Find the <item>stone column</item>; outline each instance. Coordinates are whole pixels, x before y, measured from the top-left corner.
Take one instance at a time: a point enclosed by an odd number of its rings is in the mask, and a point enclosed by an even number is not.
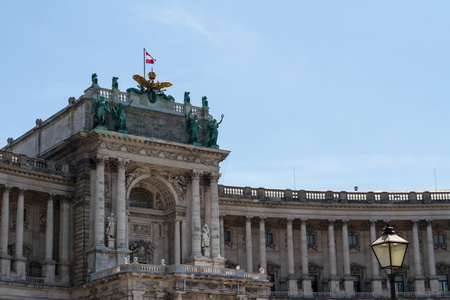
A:
[[[209,175],[210,183],[210,206],[211,228],[211,257],[214,259],[221,259],[220,250],[220,234],[219,215],[219,211],[218,188],[218,180],[220,177],[220,173],[212,173]]]
[[[422,270],[422,261],[420,251],[419,239],[418,228],[418,224],[419,220],[418,219],[414,219],[412,220],[413,226],[412,230],[413,234],[413,245],[414,251],[415,273],[415,279],[414,284],[415,286],[416,296],[423,295],[425,295],[425,291],[424,278]]]
[[[251,221],[252,217],[247,215],[246,220],[246,239],[245,237],[246,245],[246,271],[250,273],[253,272],[253,258],[252,253],[253,255],[252,248],[252,240]]]
[[[355,292],[354,290],[353,277],[351,276],[350,261],[350,257],[348,237],[348,219],[343,219],[342,230],[343,255],[344,271],[344,285],[346,296],[346,297],[350,297],[354,296]]]
[[[225,258],[225,253],[224,236],[224,219],[225,215],[223,214],[222,213],[219,217],[220,227],[220,251],[221,257]]]
[[[186,221],[185,219],[181,219],[181,232],[182,230],[181,239],[182,240],[181,247],[181,255],[182,259],[181,261],[183,264],[183,260],[186,258],[187,258],[188,253],[187,240],[187,228]]]
[[[431,291],[432,295],[435,296],[440,294],[439,283],[439,279],[436,274],[436,268],[434,248],[434,244],[432,228],[432,219],[428,219],[426,220],[427,224],[427,243],[428,253],[429,275],[429,279]]]
[[[380,297],[382,294],[382,279],[380,276],[379,269],[379,265],[375,256],[372,251],[373,250],[370,250],[370,254],[372,259],[371,263],[372,269],[372,279],[371,283],[372,287],[372,292],[374,297]],[[372,242],[376,240],[377,239],[376,232],[376,220],[371,219],[373,220],[370,220],[370,241]]]
[[[266,260],[266,245],[265,228],[265,224],[266,218],[261,216],[260,215],[259,230],[259,240],[260,264],[260,268],[262,268],[267,271]]]
[[[174,257],[175,259],[174,264],[177,265],[181,264],[181,258],[180,239],[181,239],[180,232],[180,219],[178,218],[175,219],[174,230],[174,252]]]
[[[54,224],[54,195],[50,194],[47,205],[46,231],[45,246],[45,258],[43,264],[42,262],[43,268],[43,274],[45,274],[46,279],[46,283],[55,283],[55,269],[56,263],[53,259],[53,250],[54,232],[53,228]]]
[[[16,272],[16,279],[19,281],[26,281],[26,263],[27,259],[23,255],[23,248],[24,226],[24,198],[26,190],[24,189],[20,189],[17,204],[16,227],[16,233],[15,254],[15,258],[14,265]]]
[[[302,272],[302,284],[304,297],[308,297],[309,298],[313,296],[313,294],[311,284],[311,279],[309,276],[309,269],[307,239],[307,230],[306,226],[307,224],[307,220],[308,219],[305,218],[301,219],[301,250]]]
[[[61,285],[70,285],[70,272],[69,249],[69,216],[70,212],[69,201],[66,197],[60,201],[60,237],[59,243],[60,241],[60,260],[59,264],[61,277]]]
[[[288,287],[289,295],[292,296],[297,296],[298,294],[297,278],[295,276],[295,271],[294,252],[293,229],[292,225],[293,221],[293,218],[287,218],[287,249],[288,271]]]
[[[337,275],[336,258],[335,236],[334,231],[334,225],[335,219],[328,219],[328,231],[329,253],[329,262],[330,274],[329,287],[332,296],[336,296],[339,295],[340,288],[339,285],[339,279]]]
[[[103,248],[105,247],[105,217],[104,185],[104,176],[105,164],[108,158],[101,156],[97,156],[96,176],[95,185],[95,217],[94,224],[95,228],[94,239],[94,247],[98,247]]]
[[[11,257],[8,253],[8,245],[9,223],[9,199],[11,187],[5,186],[3,191],[2,204],[1,226],[0,235],[1,233],[0,244],[1,266],[1,279],[6,280],[10,278]]]
[[[194,170],[191,174],[192,182],[192,231],[192,237],[191,235],[192,243],[192,257],[198,257],[202,256],[201,245],[201,230],[202,226],[201,226],[200,203],[200,179],[202,172],[198,170]]]
[[[125,178],[126,165],[128,164],[128,160],[119,158],[117,168],[117,209],[116,213],[117,217],[117,225],[116,248],[123,250],[128,250],[126,240],[126,206],[125,193],[126,195],[125,187],[126,183]]]

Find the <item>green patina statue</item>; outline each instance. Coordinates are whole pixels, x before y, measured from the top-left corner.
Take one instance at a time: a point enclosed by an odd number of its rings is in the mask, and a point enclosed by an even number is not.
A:
[[[109,110],[109,102],[105,100],[105,97],[98,94],[97,98],[93,99],[91,106],[91,114],[94,114],[93,119],[93,126],[94,128],[99,127],[106,127],[107,119],[107,113]]]
[[[112,107],[112,115],[115,120],[116,118],[116,122],[115,127],[117,131],[122,132],[126,132],[126,118],[125,109],[130,106],[133,101],[133,100],[126,106],[121,103],[118,104]]]
[[[212,148],[216,148],[220,147],[217,144],[218,134],[218,130],[219,126],[222,122],[224,117],[224,113],[223,115],[222,113],[220,122],[216,122],[218,121],[215,119],[212,120],[207,122],[205,130],[206,130],[206,135],[209,136],[209,140],[207,144],[208,147]]]
[[[98,82],[97,75],[96,73],[93,73],[91,77],[92,85],[90,86],[98,86]]]
[[[191,110],[188,115],[185,125],[185,129],[189,136],[188,141],[189,144],[198,145],[202,145],[199,143],[198,136],[199,128],[201,128],[197,115],[194,115]]]
[[[202,107],[208,107],[208,103],[207,98],[208,97],[204,96],[202,98]]]
[[[118,77],[113,77],[112,80],[112,89],[118,89]]]
[[[184,103],[186,104],[190,104],[190,92],[185,91],[184,96]]]

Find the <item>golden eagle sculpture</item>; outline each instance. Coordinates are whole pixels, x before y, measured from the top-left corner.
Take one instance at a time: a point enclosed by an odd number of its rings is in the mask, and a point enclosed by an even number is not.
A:
[[[149,80],[147,80],[143,77],[137,74],[134,75],[133,78],[140,86],[141,89],[147,93],[155,92],[157,93],[162,91],[162,89],[172,86],[172,82],[162,82],[156,81],[155,83],[156,74],[153,70],[147,75],[149,76]]]

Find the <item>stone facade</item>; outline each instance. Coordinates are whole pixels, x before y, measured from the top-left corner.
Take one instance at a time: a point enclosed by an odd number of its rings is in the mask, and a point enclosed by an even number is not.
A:
[[[184,122],[191,111],[203,126],[211,118],[208,107],[197,107],[159,98],[152,104],[146,96],[92,86],[77,100],[70,98],[68,106],[17,139],[0,151],[1,226],[0,231],[1,277],[2,299],[150,299],[163,298],[186,299],[265,299],[271,297],[360,298],[389,297],[386,279],[368,245],[381,234],[384,221],[389,220],[398,234],[411,242],[402,272],[397,279],[399,294],[404,297],[447,297],[450,260],[447,249],[447,239],[450,228],[450,192],[348,192],[258,189],[247,187],[233,187],[218,185],[220,174],[219,163],[227,158],[229,151],[207,147],[207,137],[202,130],[199,134],[200,145],[189,145]],[[113,104],[132,104],[126,109],[127,131],[118,132],[114,128],[114,120],[108,116],[107,126],[94,128],[91,107],[95,95],[102,95]]]

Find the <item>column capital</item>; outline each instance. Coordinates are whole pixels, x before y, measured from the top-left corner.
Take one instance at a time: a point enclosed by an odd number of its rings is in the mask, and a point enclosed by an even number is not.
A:
[[[2,190],[3,190],[3,193],[5,193],[9,194],[11,192],[12,188],[12,186],[6,185],[5,184]]]
[[[262,216],[260,216],[259,219],[260,219],[260,223],[266,223],[264,222],[268,219],[266,217]]]
[[[411,221],[413,224],[417,224],[420,220],[421,219],[411,219]]]
[[[198,180],[196,181],[200,180],[201,176],[203,173],[203,171],[194,169],[195,170],[192,170],[189,174],[192,180]]]
[[[328,219],[327,222],[328,220],[328,225],[331,226],[333,226],[335,221],[337,220],[334,219]]]
[[[254,216],[245,216],[246,220],[246,222],[251,222],[251,221],[253,217]]]
[[[379,220],[375,219],[371,219],[369,220],[370,224],[374,224]]]
[[[49,199],[50,200],[54,200],[56,194],[52,193],[48,193]]]
[[[431,226],[433,222],[433,219],[427,219],[425,220],[428,226]]]
[[[343,222],[343,225],[347,225],[349,221],[349,219],[344,219],[340,220]]]
[[[118,157],[117,163],[118,169],[121,170],[125,170],[130,160],[129,159],[119,158]]]
[[[19,188],[19,195],[24,196],[25,196],[25,192],[26,193],[28,189],[23,188]]]
[[[98,166],[104,167],[109,158],[108,156],[98,155],[93,158],[94,163]]]
[[[208,175],[210,181],[214,183],[217,183],[219,179],[222,176],[220,175],[222,174],[213,172]]]
[[[291,224],[291,226],[295,218],[291,217],[287,217],[286,219],[288,224]]]
[[[302,221],[300,222],[306,224],[308,220],[308,218],[301,218],[300,220]]]
[[[225,218],[226,214],[220,214],[219,217],[220,220],[223,220]]]

